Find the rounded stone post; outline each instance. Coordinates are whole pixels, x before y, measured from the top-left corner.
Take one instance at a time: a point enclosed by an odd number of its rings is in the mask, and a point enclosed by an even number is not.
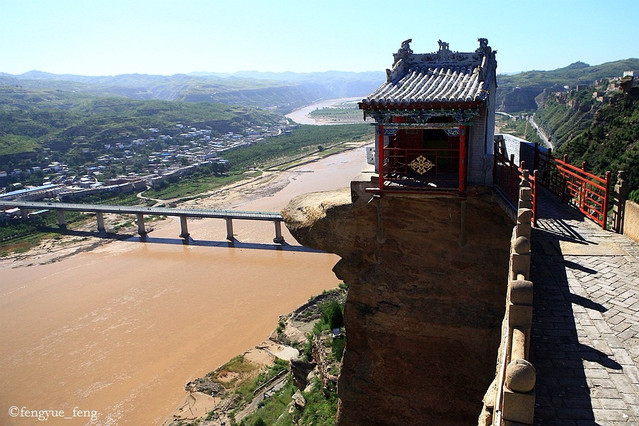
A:
[[[533,424],[534,418],[535,398],[534,389],[536,381],[536,373],[534,368],[531,363],[523,359],[514,359],[508,365],[506,369],[505,386],[503,397],[503,419],[511,422],[515,422],[525,424]]]
[[[519,274],[523,275],[525,278],[529,278],[530,272],[530,240],[524,236],[519,236],[512,242],[511,263],[511,279],[516,279]]]

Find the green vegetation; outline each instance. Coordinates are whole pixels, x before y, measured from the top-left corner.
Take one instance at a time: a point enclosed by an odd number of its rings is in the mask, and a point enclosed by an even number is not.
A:
[[[91,204],[116,205],[125,205],[129,206],[140,205],[146,205],[148,204],[145,200],[140,198],[134,193],[120,193],[110,197],[96,196],[87,196],[83,197],[81,201],[82,203]]]
[[[58,161],[66,163],[71,167],[84,166],[94,161],[96,157],[109,151],[108,145],[130,141],[136,138],[147,138],[152,135],[152,128],[160,128],[169,136],[175,136],[183,130],[175,126],[180,123],[211,131],[211,136],[218,136],[230,132],[242,133],[250,126],[279,123],[283,117],[276,113],[253,108],[211,103],[189,103],[152,100],[144,101],[133,100],[121,97],[104,97],[47,89],[26,89],[22,87],[0,86],[0,169],[12,169],[41,164],[45,161]],[[140,154],[147,154],[170,146],[171,142],[158,140],[139,147]],[[21,154],[35,153],[35,157]],[[120,174],[124,170],[115,170]]]
[[[283,389],[261,402],[257,411],[241,421],[240,425],[245,426],[257,426],[262,425],[267,426],[288,426],[296,424],[293,416],[288,412],[287,408],[296,389],[290,378]]]
[[[231,162],[231,171],[240,171],[252,168],[267,168],[285,162],[289,162],[293,158],[319,152],[318,143],[322,146],[321,152],[326,156],[328,148],[337,145],[365,140],[373,137],[373,127],[364,123],[359,125],[344,125],[322,126],[302,125],[288,133],[275,137],[270,138],[268,142],[254,145],[244,148],[224,153],[224,157]]]
[[[4,257],[11,253],[23,253],[36,246],[44,240],[49,238],[60,239],[60,234],[53,228],[57,228],[57,215],[54,211],[37,215],[32,215],[27,221],[17,220],[0,223],[0,257]],[[78,212],[67,212],[65,216],[66,217],[67,225],[70,228],[87,220],[88,215]]]
[[[225,152],[224,157],[229,160],[231,165],[227,174],[220,176],[204,167],[189,176],[169,181],[159,187],[146,191],[145,195],[151,198],[170,199],[196,195],[219,187],[245,179],[259,176],[260,171],[245,172],[250,169],[265,169],[275,167],[287,168],[295,165],[299,161],[314,153],[323,156],[331,155],[346,148],[348,143],[361,141],[372,137],[372,126],[364,125],[302,126],[294,129],[289,133],[270,138],[265,142]],[[322,141],[321,149],[317,146],[318,141]]]
[[[296,424],[309,425],[331,425],[335,423],[338,399],[336,386],[329,381],[327,387],[323,386],[321,380],[317,377],[313,378],[306,391],[302,392],[305,402],[303,410],[289,410],[293,394],[297,391],[289,378],[284,388],[261,402],[255,412],[243,419],[240,425],[248,426],[257,425],[292,425]],[[337,299],[329,299],[318,306],[321,313],[320,319],[315,323],[313,333],[308,335],[308,339],[303,351],[303,355],[308,362],[311,358],[311,348],[314,342],[322,347],[331,346],[333,356],[324,361],[331,364],[331,374],[339,375],[339,367],[346,340],[344,336],[337,338],[331,337],[331,329],[344,327],[343,306]],[[342,296],[348,287],[341,282],[339,290],[333,290]],[[277,327],[283,329],[285,325],[282,321]]]
[[[271,425],[281,426],[300,425],[331,425],[335,424],[338,398],[336,392],[327,392],[322,389],[321,381],[317,378],[314,378],[311,386],[313,390],[308,392],[301,392],[306,401],[304,409],[301,413],[297,411],[289,413],[287,409],[292,397],[296,390],[290,378],[283,389],[261,403],[257,411],[244,419],[239,425],[246,426]]]
[[[566,154],[571,164],[580,164],[585,161],[590,172],[603,177],[606,171],[612,171],[613,185],[618,170],[625,170],[628,174],[628,180],[631,192],[639,189],[639,148],[639,96],[635,91],[628,94],[617,92],[607,92],[603,102],[596,101],[592,95],[595,90],[603,90],[605,84],[600,87],[591,87],[565,93],[548,95],[542,106],[535,115],[538,122],[552,138],[558,148],[555,152],[560,156]]]
[[[115,96],[124,96],[131,99],[144,100],[155,99],[186,102],[211,102],[250,106],[268,109],[275,109],[283,113],[289,112],[299,106],[308,105],[319,99],[337,98],[371,93],[384,79],[383,72],[348,73],[340,72],[297,74],[299,73],[265,73],[249,72],[237,73],[232,76],[202,73],[185,75],[181,74],[169,76],[135,74],[94,77],[71,75],[58,75],[35,71],[18,76],[0,75],[0,85],[19,86],[37,90],[47,88],[60,91],[75,92],[88,95]]]
[[[322,389],[320,380],[315,377],[312,392],[304,392],[303,395],[306,400],[306,405],[298,424],[307,425],[331,425],[335,424],[337,409],[338,396],[336,390],[332,390]]]
[[[497,92],[497,109],[506,112],[516,112],[533,111],[537,109],[536,97],[545,92],[564,90],[564,86],[576,87],[574,85],[592,85],[598,80],[620,75],[627,70],[639,69],[639,59],[632,58],[624,60],[616,61],[593,66],[580,62],[575,63],[563,68],[550,71],[532,71],[520,73],[513,75],[498,75],[497,80],[499,88]]]
[[[555,146],[560,148],[565,142],[590,125],[595,114],[602,104],[593,99],[592,93],[596,88],[590,87],[583,90],[575,91],[568,93],[551,94],[547,95],[542,106],[535,114],[535,120],[548,134],[552,134],[552,141]]]
[[[338,122],[363,122],[363,117],[362,112],[358,107],[357,102],[344,102],[335,106],[316,109],[309,114],[313,119]]]
[[[508,76],[502,75],[498,76],[499,89],[497,97],[498,109],[502,111],[534,111],[535,120],[549,137],[556,148],[555,153],[559,156],[566,154],[572,164],[588,163],[588,171],[603,177],[606,171],[611,171],[614,185],[617,170],[626,170],[632,198],[639,198],[639,119],[639,95],[636,88],[624,94],[619,91],[608,90],[610,77],[621,77],[625,70],[639,69],[639,59],[628,59],[592,66],[580,62],[552,71],[534,71]],[[525,130],[525,120],[514,122],[509,120],[507,124],[497,123],[503,130],[523,137]],[[531,137],[530,128],[525,139],[535,142],[535,137]],[[567,92],[565,87],[573,88]],[[596,90],[597,96],[592,96]]]
[[[538,143],[543,146],[543,142],[538,135],[534,127],[529,123],[527,119],[507,119],[499,115],[501,123],[501,130],[505,133],[511,134],[524,139],[530,142]]]

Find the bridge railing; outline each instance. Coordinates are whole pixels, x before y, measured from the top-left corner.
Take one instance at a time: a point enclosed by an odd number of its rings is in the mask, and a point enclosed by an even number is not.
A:
[[[62,228],[66,228],[65,211],[75,211],[96,213],[97,228],[100,233],[106,233],[104,214],[108,213],[123,214],[135,214],[137,218],[138,232],[139,236],[146,236],[147,232],[144,223],[144,215],[165,216],[174,216],[180,219],[181,232],[180,237],[188,241],[190,237],[187,222],[187,217],[224,219],[226,223],[227,235],[227,240],[234,241],[233,220],[245,220],[270,221],[274,223],[275,229],[275,237],[272,241],[280,244],[284,242],[281,226],[284,219],[280,213],[272,212],[201,209],[130,206],[81,204],[46,202],[36,202],[16,200],[10,201],[0,201],[0,209],[6,209],[19,208],[23,219],[29,218],[29,210],[40,209],[57,211],[58,225]]]
[[[510,253],[505,315],[502,324],[501,341],[497,358],[496,375],[484,398],[484,407],[477,423],[482,426],[500,426],[510,424],[533,424],[534,418],[536,372],[529,360],[530,339],[533,309],[533,284],[530,280],[530,246],[532,210],[532,186],[526,173],[522,173],[522,178],[518,187],[519,191],[517,206],[517,223],[513,230]]]

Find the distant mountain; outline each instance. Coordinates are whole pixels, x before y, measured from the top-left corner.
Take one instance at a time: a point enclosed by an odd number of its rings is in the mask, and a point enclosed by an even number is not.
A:
[[[635,58],[628,59],[605,63],[600,65],[591,66],[582,62],[577,62],[562,68],[550,71],[532,71],[509,75],[497,75],[498,88],[497,95],[497,111],[509,112],[534,111],[539,107],[535,98],[545,91],[550,92],[565,90],[565,85],[572,88],[580,84],[593,84],[596,80],[621,76],[624,71],[631,70],[639,70],[639,59]]]
[[[159,75],[127,74],[112,76],[85,76],[65,74],[53,74],[34,70],[20,75],[0,74],[0,86],[19,86],[27,88],[50,89],[87,93],[92,95],[121,96],[133,99],[145,100],[152,99],[194,102],[217,102],[273,109],[286,113],[297,107],[305,105],[321,99],[344,97],[366,96],[381,84],[386,76],[381,72],[366,72],[360,73],[332,71],[320,73],[274,73],[246,71],[233,74],[197,73],[166,76]]]

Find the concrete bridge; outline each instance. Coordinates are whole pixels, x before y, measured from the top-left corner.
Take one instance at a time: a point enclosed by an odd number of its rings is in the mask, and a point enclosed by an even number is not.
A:
[[[283,219],[281,214],[274,212],[242,211],[226,210],[172,208],[132,206],[103,205],[20,201],[0,201],[0,209],[5,209],[19,208],[23,218],[27,218],[30,210],[55,210],[57,214],[58,225],[62,228],[66,227],[65,211],[75,211],[95,213],[97,221],[98,232],[105,233],[104,214],[108,213],[136,215],[139,235],[144,237],[147,233],[144,222],[144,216],[172,216],[180,218],[181,230],[180,237],[188,241],[189,236],[187,218],[212,218],[225,220],[228,240],[233,240],[233,220],[270,221],[274,223],[275,236],[273,240],[276,243],[284,243],[281,227]]]

